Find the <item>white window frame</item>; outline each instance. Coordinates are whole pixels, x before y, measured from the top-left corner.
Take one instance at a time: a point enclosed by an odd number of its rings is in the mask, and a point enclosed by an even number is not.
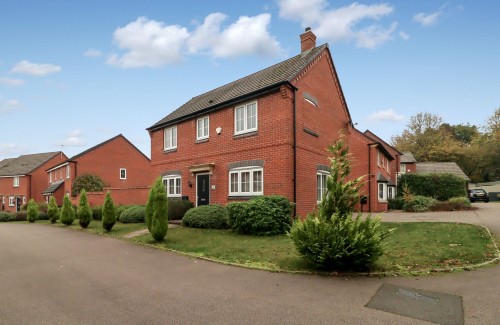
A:
[[[406,173],[406,163],[400,163],[400,173]]]
[[[196,139],[199,140],[208,139],[209,137],[209,116],[207,116],[197,119],[196,124]],[[201,129],[200,126],[200,122],[201,124]],[[206,124],[205,126],[205,122],[206,120]],[[202,131],[201,133],[199,132]]]
[[[321,203],[322,199],[327,191],[327,185],[326,187],[327,182],[327,178],[329,174],[328,172],[322,172],[320,171],[316,173],[316,187],[317,203]],[[319,176],[320,178],[317,177]],[[320,182],[317,181],[319,180]]]
[[[16,202],[15,201],[15,197],[11,196],[9,198],[9,207],[14,207]]]
[[[13,187],[19,187],[20,185],[20,177],[18,176],[14,176],[13,179]]]
[[[243,134],[256,131],[258,130],[258,106],[257,101],[253,101],[253,102],[248,103],[235,107],[234,112],[234,134],[236,135]],[[248,127],[248,108],[253,105],[255,105],[255,127]],[[237,111],[241,109],[242,109],[243,115],[243,128],[240,130],[238,130],[238,121],[237,117],[238,115]]]
[[[63,177],[63,173],[62,168],[59,168],[59,175],[60,177],[58,178],[62,179]]]
[[[22,198],[22,203],[25,204],[26,204],[26,198],[24,195]]]
[[[119,176],[120,180],[126,180],[127,178],[127,169],[125,168],[120,168]],[[124,174],[124,176],[122,176],[122,171]]]
[[[250,166],[246,167],[231,169],[229,172],[228,187],[228,191],[230,196],[258,196],[263,195],[264,189],[264,175],[263,168],[259,166]],[[249,173],[250,178],[249,179],[249,192],[242,192],[242,174]],[[261,174],[260,191],[254,189],[254,172],[260,172]],[[231,185],[232,175],[237,175],[237,188],[234,192]]]
[[[167,197],[182,197],[182,177],[179,175],[167,175],[163,177],[162,176],[162,180],[167,192]],[[171,192],[169,184],[171,180],[172,181],[174,182],[174,188],[173,193]]]
[[[49,182],[51,185],[52,181],[52,172],[49,172]]]
[[[164,150],[172,150],[177,148],[178,137],[177,136],[177,126],[171,126],[173,127],[165,128],[164,131]],[[169,135],[167,138],[167,134]]]
[[[66,178],[69,179],[70,177],[70,165],[67,165],[66,168]]]
[[[386,202],[387,200],[387,183],[379,182],[377,185],[377,197],[379,202]]]
[[[391,199],[395,198],[395,186],[387,186],[387,199]]]

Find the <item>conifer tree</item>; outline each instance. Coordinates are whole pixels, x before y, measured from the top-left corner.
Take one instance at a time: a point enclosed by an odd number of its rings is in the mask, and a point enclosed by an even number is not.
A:
[[[69,198],[69,195],[64,195],[63,205],[61,209],[60,221],[64,224],[66,225],[70,225],[74,222],[75,218],[75,211],[72,206],[71,202]]]
[[[31,223],[35,222],[38,219],[39,213],[38,207],[34,199],[30,199],[27,206],[27,220]]]
[[[168,230],[168,206],[167,195],[166,190],[161,178],[158,178],[153,185],[150,191],[146,208],[146,221],[148,228],[149,232],[156,241],[162,241],[166,235]]]
[[[108,231],[110,231],[113,227],[116,222],[116,214],[115,209],[111,195],[109,191],[108,190],[105,200],[102,211],[102,224],[104,229]]]
[[[50,221],[51,221],[52,225],[54,223],[56,223],[60,216],[59,215],[59,209],[57,205],[56,200],[54,196],[51,196],[51,197],[49,201],[47,213]]]
[[[87,228],[90,223],[92,219],[92,211],[88,203],[86,191],[83,189],[81,192],[81,194],[78,208],[77,209],[77,214],[79,221],[80,226],[83,228]]]

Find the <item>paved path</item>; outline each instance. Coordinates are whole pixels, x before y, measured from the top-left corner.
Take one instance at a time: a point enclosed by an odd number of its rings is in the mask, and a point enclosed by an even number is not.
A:
[[[500,265],[475,271],[413,278],[380,278],[352,277],[346,278],[283,274],[244,269],[193,259],[167,252],[139,246],[105,236],[96,236],[87,232],[35,224],[0,223],[0,324],[428,324],[422,321],[364,307],[384,283],[463,296],[466,324],[499,324]],[[462,221],[487,224],[500,236],[500,229],[499,204],[490,204],[472,214],[455,214],[463,217],[440,214],[436,219],[462,218]],[[434,214],[415,215],[384,214],[383,219],[433,218]]]

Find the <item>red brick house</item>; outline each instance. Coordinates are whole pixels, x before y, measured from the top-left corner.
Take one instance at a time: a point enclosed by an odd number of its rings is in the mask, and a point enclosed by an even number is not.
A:
[[[287,60],[195,97],[147,129],[151,139],[151,160],[155,175],[163,178],[169,197],[184,197],[197,205],[212,204],[226,204],[234,200],[243,200],[262,195],[280,194],[296,204],[296,214],[304,217],[313,210],[324,194],[326,177],[329,166],[327,147],[337,140],[340,132],[357,135],[351,142],[361,142],[365,149],[356,156],[364,167],[355,176],[359,176],[368,172],[366,142],[370,142],[366,136],[354,129],[349,111],[342,91],[329,48],[327,44],[316,47],[316,37],[309,28],[301,36],[301,53]]]
[[[5,159],[0,162],[0,210],[12,212],[19,211],[22,204],[26,203],[29,199],[33,198],[37,202],[43,202],[44,198],[42,192],[46,185],[46,170],[48,167],[61,162],[68,158],[61,152],[49,152],[45,153],[23,155],[17,158]]]
[[[400,172],[401,174],[408,173],[415,173],[417,169],[417,160],[416,160],[411,152],[404,152],[402,156],[401,155],[400,166]]]
[[[90,174],[98,176],[103,180],[105,187],[103,192],[95,193],[87,193],[90,205],[102,205],[107,191],[111,191],[115,205],[126,204],[145,204],[153,177],[151,171],[151,160],[121,134],[120,134],[58,164],[46,169],[45,178],[45,186],[43,193],[47,202],[51,196],[55,196],[57,204],[62,205],[64,194],[71,194],[72,184],[77,177],[86,174]],[[72,203],[78,203],[78,197],[72,197]]]

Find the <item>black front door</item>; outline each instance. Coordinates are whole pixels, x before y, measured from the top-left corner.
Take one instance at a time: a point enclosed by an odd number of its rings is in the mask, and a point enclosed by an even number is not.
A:
[[[210,187],[210,175],[208,174],[198,174],[197,177],[197,206],[205,205],[209,205]]]

